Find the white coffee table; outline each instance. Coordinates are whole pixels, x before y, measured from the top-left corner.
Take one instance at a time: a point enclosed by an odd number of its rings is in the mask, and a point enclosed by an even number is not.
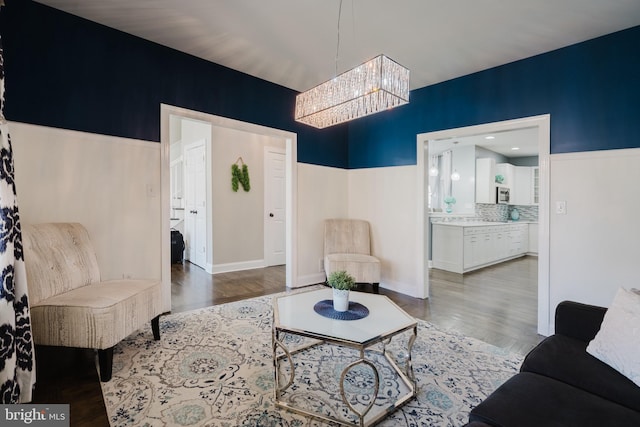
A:
[[[352,291],[349,300],[368,307],[369,313],[365,318],[354,320],[337,320],[314,312],[314,305],[320,301],[332,299],[332,290],[327,288],[317,290],[282,296],[274,298],[272,342],[275,380],[275,400],[278,407],[348,426],[357,425],[362,427],[376,424],[389,414],[415,397],[417,391],[411,359],[411,350],[417,335],[417,321],[385,296]],[[307,364],[312,363],[305,360],[305,353],[320,345],[329,345],[347,347],[357,350],[354,354],[354,360],[341,370],[339,382],[339,392],[346,412],[353,414],[352,420],[310,410],[287,398],[288,390],[297,390],[305,384],[296,384],[296,363]],[[367,405],[353,405],[345,391],[345,379],[353,369],[362,365],[367,366],[373,371],[375,379],[371,396],[366,398]],[[407,347],[402,370],[386,348],[394,336],[412,331],[407,341]],[[403,384],[403,391],[393,401],[385,402],[385,396],[379,396],[380,384],[388,380],[384,375],[393,374],[393,380]],[[305,337],[305,343],[289,349],[287,342],[296,342],[288,337]]]

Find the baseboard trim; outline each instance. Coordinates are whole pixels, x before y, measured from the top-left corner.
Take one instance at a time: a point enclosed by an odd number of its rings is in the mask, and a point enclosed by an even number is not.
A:
[[[213,274],[224,273],[238,271],[248,270],[266,267],[266,263],[264,259],[259,259],[261,260],[257,260],[238,262],[232,263],[218,264],[212,265],[210,273]],[[209,269],[206,270],[209,271]]]
[[[401,282],[382,279],[379,285],[381,289],[382,288],[416,298],[420,297],[414,293],[417,291],[415,286]]]
[[[302,276],[298,276],[295,288],[300,287],[307,286],[320,283],[325,283],[326,279],[325,273],[316,273]]]

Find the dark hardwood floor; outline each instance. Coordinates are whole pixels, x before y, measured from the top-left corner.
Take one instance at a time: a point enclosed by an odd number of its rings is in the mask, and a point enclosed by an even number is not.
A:
[[[173,264],[171,272],[172,282],[172,312],[182,312],[204,307],[285,291],[285,266],[280,266],[211,275],[201,268],[186,262],[183,264]]]
[[[386,295],[413,316],[430,322],[443,329],[456,331],[523,355],[543,338],[536,333],[537,299],[537,258],[525,257],[463,275],[434,270],[430,271],[431,293],[429,300],[420,300],[381,288],[380,293]],[[95,364],[95,352],[90,350],[36,346],[37,383],[33,403],[67,403],[71,405],[71,426],[109,427]],[[178,312],[286,291],[284,266],[238,272],[210,275],[198,267],[187,263],[172,265],[172,312]]]

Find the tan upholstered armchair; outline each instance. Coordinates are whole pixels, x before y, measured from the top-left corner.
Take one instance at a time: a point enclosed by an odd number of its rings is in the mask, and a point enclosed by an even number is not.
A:
[[[49,223],[23,227],[24,254],[30,303],[32,331],[35,344],[54,346],[92,348],[98,351],[101,381],[109,381],[112,374],[113,347],[120,341],[143,326],[146,322],[151,321],[154,339],[160,340],[159,317],[162,311],[161,282],[157,280],[101,280],[97,259],[87,231],[80,223]]]
[[[368,221],[353,219],[329,219],[325,221],[324,242],[324,267],[327,277],[333,272],[342,270],[346,271],[354,277],[357,284],[371,284],[375,293],[379,293],[380,271],[380,261],[375,257],[371,255],[370,230]]]

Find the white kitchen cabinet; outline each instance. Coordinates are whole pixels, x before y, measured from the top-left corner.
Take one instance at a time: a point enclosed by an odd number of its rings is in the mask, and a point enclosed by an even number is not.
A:
[[[474,266],[474,262],[478,255],[480,251],[478,237],[475,233],[472,233],[473,229],[464,229],[463,261],[463,270],[468,269]]]
[[[491,158],[480,158],[476,160],[476,181],[475,203],[495,204],[496,200],[495,167],[496,167],[495,160]]]
[[[521,166],[514,166],[514,185],[511,189],[511,199],[510,204],[517,205],[529,205],[533,204],[533,168]]]
[[[489,227],[464,227],[464,247],[463,252],[464,256],[463,265],[465,271],[486,263],[491,262],[495,255],[494,244],[494,235],[493,230]]]
[[[494,252],[495,256],[494,258],[498,260],[505,259],[509,257],[509,249],[508,228],[504,226],[498,226],[495,228],[494,241],[495,250]]]
[[[509,256],[515,256],[525,254],[529,250],[528,239],[529,234],[528,229],[528,224],[514,224],[512,225],[508,225],[509,252]]]
[[[527,223],[519,224],[503,224],[474,226],[448,223],[433,223],[433,242],[432,259],[433,267],[458,273],[463,273],[525,255],[529,250],[529,231]]]
[[[489,227],[478,227],[479,229],[478,238],[479,236],[479,246],[480,252],[475,256],[473,265],[476,266],[485,264],[493,262],[496,258],[495,243],[495,230]]]
[[[508,187],[513,190],[515,181],[515,166],[511,164],[507,163],[500,163],[496,165],[496,175],[499,174],[504,177],[504,182],[497,184],[499,186]]]
[[[432,254],[432,263],[434,268],[450,271],[458,273],[463,273],[464,269],[463,264],[463,227],[455,227],[433,224],[432,231],[432,243],[433,247]]]
[[[514,169],[514,186],[511,190],[511,204],[516,205],[537,205],[539,202],[539,167],[527,167],[515,166]]]
[[[532,170],[532,204],[537,205],[539,204],[539,167],[533,167]]]

